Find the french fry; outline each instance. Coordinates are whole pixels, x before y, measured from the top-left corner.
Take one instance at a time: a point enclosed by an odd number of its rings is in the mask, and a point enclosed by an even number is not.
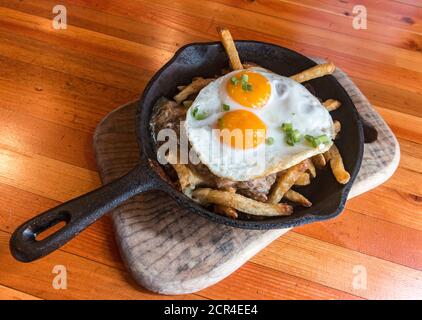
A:
[[[239,70],[243,69],[243,66],[240,60],[239,55],[232,37],[229,30],[226,28],[218,28],[218,31],[220,35],[221,39],[221,41],[224,47],[229,58],[230,64],[233,70]]]
[[[312,203],[305,197],[301,194],[291,189],[285,193],[285,194],[283,198],[298,204],[305,207],[311,207],[312,205]]]
[[[341,106],[341,102],[337,100],[331,99],[329,99],[323,102],[323,106],[329,111],[333,111],[337,109]]]
[[[219,204],[215,204],[217,205],[214,205],[214,211],[222,215],[229,217],[233,219],[236,219],[238,216],[236,209],[233,208],[229,206]],[[228,188],[228,190],[224,190],[233,193],[237,192],[235,191],[237,190],[233,187]]]
[[[172,165],[178,177],[181,190],[184,194],[190,197],[192,196],[192,192],[196,187],[196,186],[204,184],[206,181],[199,175],[193,172],[187,165],[178,163],[178,161],[175,161],[176,157],[170,153],[166,158],[168,162]]]
[[[272,204],[260,202],[246,197],[239,194],[207,188],[201,188],[194,190],[192,194],[193,198],[203,204],[218,204],[228,206],[245,213],[260,216],[283,216],[290,215],[293,210],[291,206],[283,203]]]
[[[305,186],[310,184],[311,182],[310,176],[309,173],[304,172],[299,175],[294,184],[294,185],[299,186]]]
[[[174,100],[179,104],[183,101],[187,99],[191,94],[197,93],[203,88],[215,79],[211,78],[195,78],[189,85],[185,86],[185,88],[176,95],[174,96]]]
[[[233,219],[237,219],[238,217],[238,215],[237,210],[228,206],[222,205],[217,205],[214,205],[214,211],[219,214]]]
[[[330,63],[324,63],[303,71],[297,74],[290,77],[292,79],[300,83],[316,78],[318,78],[333,73],[335,69],[335,65],[333,63],[329,62]]]
[[[322,154],[318,154],[314,156],[311,159],[316,168],[321,169],[326,166],[326,161],[323,155]]]
[[[285,171],[281,173],[274,184],[269,196],[267,203],[276,204],[280,202],[284,195],[294,184],[302,172],[303,173],[308,168],[307,164],[304,160],[298,164],[289,168]]]
[[[307,168],[306,172],[307,170],[313,179],[314,178],[316,177],[316,169],[313,163],[310,158],[307,159],[303,161],[306,163]]]
[[[337,147],[336,147],[334,143],[329,150],[324,153],[324,156],[327,162],[329,161],[333,174],[338,182],[342,184],[346,184],[350,179],[350,174],[345,170],[342,158],[339,151]]]
[[[335,137],[334,138],[338,135],[337,134],[341,131],[341,123],[337,120],[335,120],[333,124],[334,126]]]

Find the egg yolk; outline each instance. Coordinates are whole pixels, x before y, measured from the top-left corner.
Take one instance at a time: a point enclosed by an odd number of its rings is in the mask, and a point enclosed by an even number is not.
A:
[[[230,97],[235,101],[243,106],[251,108],[259,108],[263,107],[268,100],[271,94],[271,86],[267,78],[260,74],[255,72],[243,71],[238,73],[234,76],[228,79],[226,87],[227,92]]]
[[[220,138],[223,143],[229,144],[232,148],[239,149],[247,149],[256,147],[264,142],[266,137],[266,126],[260,118],[253,113],[245,110],[238,110],[225,113],[224,116],[219,119],[217,127],[220,129]]]

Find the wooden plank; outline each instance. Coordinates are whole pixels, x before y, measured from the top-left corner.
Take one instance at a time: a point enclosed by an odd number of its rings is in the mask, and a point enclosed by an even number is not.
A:
[[[416,51],[411,51],[386,45],[379,43],[363,46],[352,36],[344,37],[338,37],[337,34],[329,30],[318,29],[295,21],[289,21],[246,11],[217,3],[206,1],[197,2],[193,0],[177,0],[169,2],[164,0],[158,0],[154,2],[154,7],[158,7],[158,11],[164,12],[168,15],[173,10],[180,13],[186,12],[184,9],[187,4],[189,7],[189,14],[202,19],[210,19],[211,15],[215,21],[225,25],[228,21],[232,24],[246,28],[252,28],[257,31],[275,36],[280,36],[281,31],[283,37],[293,40],[298,38],[302,41],[312,45],[322,46],[336,51],[341,48],[348,48],[347,53],[357,57],[362,56],[362,51],[365,51],[365,58],[371,61],[377,61],[381,60],[395,66],[407,69],[412,70],[417,66],[422,66],[422,62],[420,59],[420,53]],[[252,14],[254,23],[251,26]]]
[[[158,50],[152,47],[115,37],[68,25],[66,32],[55,32],[51,25],[51,19],[42,18],[6,8],[0,6],[0,16],[1,14],[0,27],[4,30],[13,31],[15,36],[19,35],[29,37],[65,49],[73,49],[95,57],[99,57],[107,59],[111,59],[128,65],[137,67],[140,62],[145,61],[149,62],[143,64],[144,68],[149,71],[155,71],[171,57],[171,53],[164,50]]]
[[[0,53],[0,93],[2,97],[0,107],[14,111],[18,110],[23,113],[58,124],[92,133],[97,123],[109,112],[116,107],[139,97],[139,93],[115,88],[58,71],[48,69],[32,64],[19,61],[12,58],[3,57]]]
[[[263,299],[280,299],[285,300],[297,299],[301,300],[308,299],[337,299],[354,300],[359,298],[341,291],[337,290],[277,271],[273,269],[250,262],[221,282],[211,287],[200,292],[201,295],[211,299]]]
[[[21,154],[34,154],[60,161],[93,171],[96,170],[96,166],[92,149],[92,136],[91,134],[68,128],[58,124],[54,124],[47,121],[37,119],[20,112],[16,112],[5,110],[0,108],[0,120],[3,124],[0,128],[0,146]]]
[[[422,145],[422,132],[418,129],[422,127],[422,118],[410,115],[404,113],[383,108],[380,106],[375,106],[377,110],[388,124],[393,131],[397,136]]]
[[[333,288],[340,290],[368,299],[413,299],[422,297],[422,271],[413,269],[373,257],[342,247],[334,245],[293,232],[289,232],[276,240],[251,260],[254,263],[271,268]],[[354,277],[358,274],[352,272],[356,267],[355,272],[361,272],[361,266],[366,269],[367,278],[366,289],[355,289],[353,285]]]
[[[328,10],[335,13],[351,15],[353,7],[356,5],[363,5],[366,7],[368,14],[368,21],[392,26],[415,33],[421,33],[422,29],[420,22],[422,19],[422,11],[419,7],[403,5],[400,1],[384,1],[380,2],[374,1],[365,1],[353,0],[345,2],[346,1],[321,0],[323,1],[309,0],[300,1],[294,0],[286,0],[298,4],[321,8],[323,10]]]
[[[67,1],[66,4],[68,17],[68,21],[73,26],[93,31],[126,40],[147,45],[151,47],[162,49],[172,52],[176,51],[182,44],[189,42],[205,41],[209,38],[201,36],[194,33],[181,33],[175,28],[168,27],[163,24],[158,28],[154,27],[154,33],[147,32],[152,29],[151,21],[153,17],[134,11],[130,15],[126,14],[122,15],[110,8],[104,7],[99,11],[96,3],[84,1],[81,6],[72,4]],[[51,9],[58,3],[54,0],[16,2],[12,2],[5,0],[0,0],[0,4],[5,7],[48,19],[52,18]],[[123,9],[125,8],[119,5],[119,8]],[[136,14],[136,18],[130,16]]]
[[[420,215],[422,211],[422,202],[420,197],[411,193],[404,192],[403,190],[393,188],[382,185],[368,193],[363,194],[354,199],[349,200],[347,204],[347,208],[372,217],[421,231],[422,229],[422,222],[420,218]]]
[[[421,92],[412,92],[403,88],[398,88],[397,86],[381,83],[377,81],[362,79],[356,75],[353,79],[356,84],[366,96],[371,103],[382,107],[388,109],[411,115],[418,117],[422,117],[422,108],[419,107],[422,103],[422,96]]]
[[[10,57],[20,61],[41,66],[48,69],[66,73],[110,86],[135,92],[140,92],[148,79],[150,74],[141,68],[137,68],[97,56],[94,60],[85,54],[74,50],[68,50],[56,45],[50,45],[46,43],[19,35],[10,36],[10,30],[3,30],[0,23],[0,51],[3,56]],[[136,70],[141,72],[133,72]]]
[[[58,201],[67,201],[79,195],[92,190],[100,185],[98,174],[95,172],[56,160],[34,154],[30,155],[21,154],[2,147],[0,150],[0,182],[21,189]]]
[[[294,229],[294,232],[358,252],[412,268],[422,270],[422,259],[420,243],[422,243],[422,231],[412,229],[372,217],[366,215],[349,209],[346,209],[339,217],[322,223],[317,223],[300,227]],[[390,239],[394,239],[394,241],[387,241]]]
[[[258,12],[270,16],[290,21],[297,22],[297,17],[300,17],[300,22],[304,24],[338,33],[338,37],[346,37],[350,36],[358,38],[364,41],[368,40],[406,49],[411,50],[418,50],[419,46],[422,42],[422,38],[420,34],[399,28],[386,23],[380,23],[371,19],[372,11],[371,9],[369,19],[370,27],[365,30],[357,30],[353,28],[353,16],[352,11],[353,5],[349,4],[347,9],[342,12],[335,10],[330,10],[323,7],[318,1],[305,3],[301,1],[280,0],[249,1],[233,0],[215,0],[213,1],[254,12]]]
[[[8,251],[8,243],[10,235],[0,231],[0,255],[2,258],[2,272],[0,272],[0,284],[46,299],[157,299],[158,297],[162,299],[170,299],[173,297],[167,296],[159,296],[134,285],[126,272],[74,255],[60,251],[58,251],[53,255],[30,264],[25,264],[15,261],[10,255]],[[53,273],[53,268],[58,265],[63,266],[67,269],[67,289],[55,289],[53,286],[53,281],[56,274]],[[197,299],[202,297],[195,295],[183,295],[172,298],[185,299]]]
[[[405,139],[398,139],[400,145],[401,153],[400,166],[409,170],[415,171],[421,173],[422,173],[422,145]]]
[[[27,294],[23,292],[16,290],[0,285],[0,300],[40,300],[39,298],[32,295]]]

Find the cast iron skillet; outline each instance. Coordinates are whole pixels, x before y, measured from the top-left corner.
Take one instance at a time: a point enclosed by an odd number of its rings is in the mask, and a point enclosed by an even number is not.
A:
[[[176,92],[176,86],[189,82],[195,76],[210,77],[220,73],[222,68],[228,67],[228,59],[220,42],[198,43],[187,45],[178,50],[173,58],[155,74],[146,87],[139,104],[136,118],[138,142],[141,150],[141,160],[138,166],[119,179],[98,189],[49,210],[24,223],[13,234],[10,241],[11,253],[16,259],[25,262],[30,262],[46,255],[62,246],[106,213],[134,195],[151,190],[162,190],[188,210],[216,222],[235,227],[250,229],[266,229],[291,227],[335,217],[343,210],[347,196],[361,164],[364,140],[361,122],[354,105],[346,92],[333,76],[328,76],[310,81],[317,96],[323,100],[330,98],[336,99],[342,102],[342,107],[333,112],[333,118],[341,121],[342,127],[341,136],[336,143],[343,157],[345,166],[351,175],[350,182],[346,185],[338,184],[329,169],[321,171],[311,185],[301,189],[302,193],[315,204],[310,208],[297,207],[291,216],[256,219],[245,217],[235,220],[216,214],[197,204],[163,180],[155,169],[157,165],[155,149],[149,126],[149,122],[153,105],[161,96],[172,97]],[[289,76],[316,65],[313,61],[291,50],[271,44],[253,41],[237,41],[236,45],[242,61],[254,62],[281,75]],[[38,235],[62,221],[66,223],[64,227],[42,240],[35,239]]]

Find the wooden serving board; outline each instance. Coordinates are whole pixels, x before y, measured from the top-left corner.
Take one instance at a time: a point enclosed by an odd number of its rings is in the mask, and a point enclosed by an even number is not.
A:
[[[195,292],[210,286],[225,278],[274,240],[289,230],[244,230],[213,223],[201,217],[186,212],[164,193],[158,192],[151,192],[133,198],[111,212],[118,245],[125,264],[136,281],[142,286],[152,291],[165,294],[178,294]],[[363,162],[358,176],[353,185],[349,198],[367,191],[386,181],[394,172],[399,163],[400,151],[398,143],[390,129],[351,80],[340,70],[336,70],[334,75],[348,92],[357,108],[362,118],[378,129],[378,141],[365,145]],[[97,127],[94,138],[94,148],[100,173],[103,183],[107,183],[126,173],[138,163],[139,159],[138,147],[135,132],[135,116],[137,100],[119,108],[109,114]]]

